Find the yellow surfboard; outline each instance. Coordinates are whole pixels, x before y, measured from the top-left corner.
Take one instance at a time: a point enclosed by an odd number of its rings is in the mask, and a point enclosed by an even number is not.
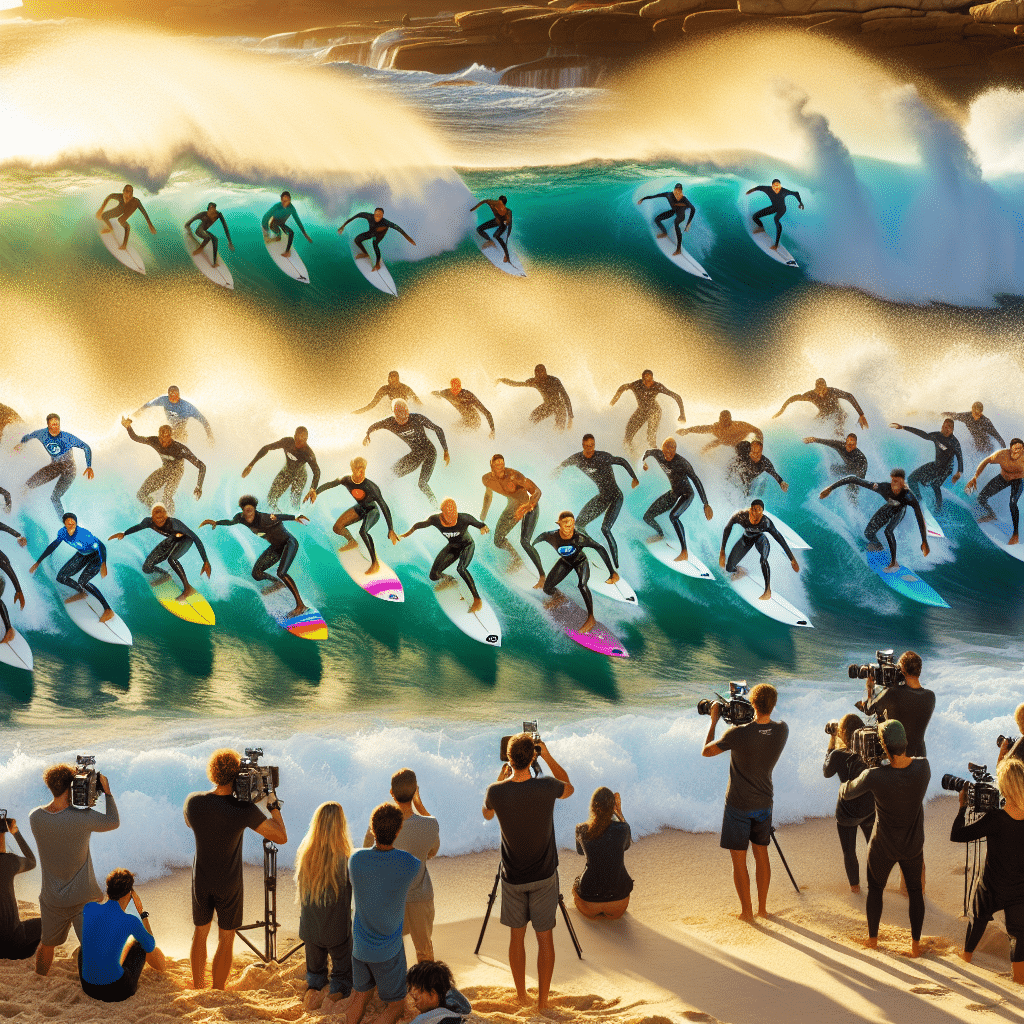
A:
[[[183,601],[178,600],[181,590],[180,582],[176,578],[172,577],[150,587],[154,595],[162,606],[173,615],[187,622],[209,626],[215,625],[215,615],[207,600],[197,592]]]

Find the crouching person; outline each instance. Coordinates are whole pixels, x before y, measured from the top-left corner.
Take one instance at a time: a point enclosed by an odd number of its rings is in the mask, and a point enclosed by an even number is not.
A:
[[[471,1004],[454,986],[454,978],[448,966],[440,961],[420,961],[407,971],[406,981],[408,989],[418,1013],[410,1024],[462,1024],[463,1019],[471,1012]]]

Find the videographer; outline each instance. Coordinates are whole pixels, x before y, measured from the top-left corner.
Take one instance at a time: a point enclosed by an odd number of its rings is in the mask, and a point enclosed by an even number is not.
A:
[[[772,772],[785,746],[789,732],[787,723],[771,721],[770,716],[778,700],[777,690],[771,684],[761,683],[752,688],[749,698],[756,714],[753,721],[728,729],[716,743],[715,733],[722,706],[714,702],[709,709],[711,722],[702,753],[706,757],[715,756],[727,750],[731,751],[729,784],[726,795],[720,846],[731,852],[734,882],[741,904],[741,920],[754,923],[746,852],[749,843],[753,849],[759,916],[767,917],[766,903],[771,877],[768,849],[771,837],[773,800]]]
[[[1004,808],[991,810],[971,825],[965,825],[967,786],[960,789],[960,807],[949,837],[952,842],[965,843],[985,837],[987,841],[985,868],[974,895],[962,956],[966,962],[970,962],[988,924],[997,910],[1004,910],[1006,929],[1009,936],[1013,981],[1024,984],[1024,819],[1024,761],[1009,757],[1001,762],[996,769],[998,788],[1005,801]]]
[[[839,837],[851,892],[860,893],[860,874],[856,846],[858,827],[863,832],[865,839],[869,841],[875,820],[874,798],[869,792],[853,800],[838,799],[835,813]],[[838,775],[842,784],[858,777],[867,767],[863,760],[852,748],[852,738],[858,729],[864,728],[864,723],[856,714],[848,713],[837,723],[831,723],[837,726],[830,734],[830,740],[823,767],[824,778],[829,778]]]
[[[1014,715],[1016,726],[1021,735],[1011,744],[1010,738],[1005,738],[1001,744],[997,764],[1001,763],[1005,757],[1009,757],[1024,761],[1024,702],[1016,708]]]
[[[878,725],[879,738],[890,764],[867,769],[854,780],[842,783],[839,793],[841,800],[852,801],[865,794],[873,794],[876,810],[876,821],[868,846],[867,866],[868,892],[866,907],[869,938],[867,944],[869,948],[877,948],[877,937],[883,905],[884,888],[894,865],[899,862],[908,891],[912,943],[910,956],[917,957],[920,953],[920,939],[925,910],[922,884],[924,833],[924,799],[930,779],[930,766],[924,757],[908,757],[906,732],[900,721],[889,719]]]
[[[927,757],[924,735],[935,708],[935,693],[921,686],[922,658],[913,651],[905,651],[896,664],[906,680],[904,685],[884,686],[875,691],[875,679],[869,674],[866,684],[867,697],[864,703],[864,712],[884,720],[894,719],[902,723],[907,739],[907,757]]]
[[[196,852],[193,864],[192,910],[195,929],[190,953],[194,988],[204,989],[207,957],[207,940],[215,909],[219,932],[212,968],[212,987],[224,990],[231,967],[235,932],[243,920],[242,841],[247,827],[276,844],[287,843],[287,834],[276,793],[269,794],[266,806],[271,816],[267,818],[256,803],[242,802],[233,795],[234,785],[241,768],[241,758],[233,749],[220,749],[212,753],[206,774],[215,787],[211,791],[190,793],[184,804],[185,821],[195,834]]]
[[[70,764],[58,764],[44,771],[43,780],[53,797],[49,804],[34,809],[28,818],[38,848],[41,871],[40,909],[41,939],[36,955],[36,974],[48,975],[56,946],[63,944],[72,925],[80,941],[82,937],[82,912],[85,904],[102,898],[102,891],[95,877],[89,846],[91,833],[116,830],[119,825],[119,815],[106,777],[99,773],[97,781],[104,796],[105,809],[103,813],[91,808],[76,808],[71,805],[72,783],[78,773]]]
[[[488,788],[482,810],[483,817],[489,821],[497,815],[501,829],[501,863],[502,885],[501,923],[510,927],[509,964],[520,1002],[527,1006],[525,936],[527,924],[532,922],[538,942],[538,1009],[546,1009],[555,960],[553,933],[559,900],[557,847],[554,834],[553,811],[556,800],[569,798],[574,790],[567,774],[550,753],[544,742],[530,733],[522,733],[510,738],[507,749],[508,762],[502,765],[497,781]],[[553,776],[533,776],[531,768],[539,755],[547,764]]]
[[[14,889],[14,876],[33,870],[36,865],[36,858],[17,826],[16,819],[6,817],[6,811],[0,817],[0,959],[11,960],[22,960],[31,957],[36,951],[41,935],[41,920],[37,916],[21,921]],[[20,856],[6,850],[7,833],[13,836],[24,855]]]

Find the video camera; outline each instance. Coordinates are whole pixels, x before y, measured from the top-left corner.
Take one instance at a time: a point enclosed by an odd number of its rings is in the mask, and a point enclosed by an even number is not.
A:
[[[88,755],[78,755],[76,759],[77,770],[71,784],[71,807],[87,809],[95,805],[101,790],[99,782],[99,772],[93,766],[96,762],[95,757]]]
[[[1008,742],[1011,748],[1019,741],[1018,737],[1007,736],[999,735],[996,742],[998,747],[1002,747],[1004,743]]]
[[[721,709],[720,717],[732,726],[747,724],[755,719],[756,712],[748,697],[748,688],[745,681],[730,681],[730,696],[728,700],[716,692],[717,701],[703,699],[697,703],[697,712],[702,715],[710,715],[713,706],[717,706]]]
[[[987,766],[968,762],[967,767],[973,778],[974,782],[949,774],[944,774],[941,780],[941,785],[944,790],[960,793],[966,788],[965,806],[976,815],[982,815],[1001,806],[1002,801],[998,788],[992,784],[994,781],[992,775],[988,773]]]
[[[851,679],[862,679],[869,680],[873,683],[885,687],[905,684],[905,677],[901,669],[897,667],[892,649],[883,651],[876,651],[877,662],[873,664],[861,665],[852,664],[848,666],[848,674]]]
[[[233,785],[233,796],[242,802],[257,803],[267,796],[275,792],[279,784],[279,767],[258,764],[258,758],[264,756],[263,748],[246,748],[244,757]]]
[[[538,723],[535,719],[531,722],[523,721],[522,726],[522,732],[530,734],[534,740],[534,760],[532,766],[534,776],[540,776],[542,769],[537,759],[541,751],[539,743],[540,737]],[[509,743],[515,736],[507,735],[501,738],[499,751],[500,761],[508,762],[507,752]]]

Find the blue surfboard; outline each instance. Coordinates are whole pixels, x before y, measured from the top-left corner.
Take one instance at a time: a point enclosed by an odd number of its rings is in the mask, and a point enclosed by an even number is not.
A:
[[[890,560],[888,550],[881,551],[866,551],[865,555],[868,565],[891,589],[910,599],[923,604],[937,607],[948,608],[948,604],[938,593],[911,570],[903,566],[892,572],[885,572]]]

